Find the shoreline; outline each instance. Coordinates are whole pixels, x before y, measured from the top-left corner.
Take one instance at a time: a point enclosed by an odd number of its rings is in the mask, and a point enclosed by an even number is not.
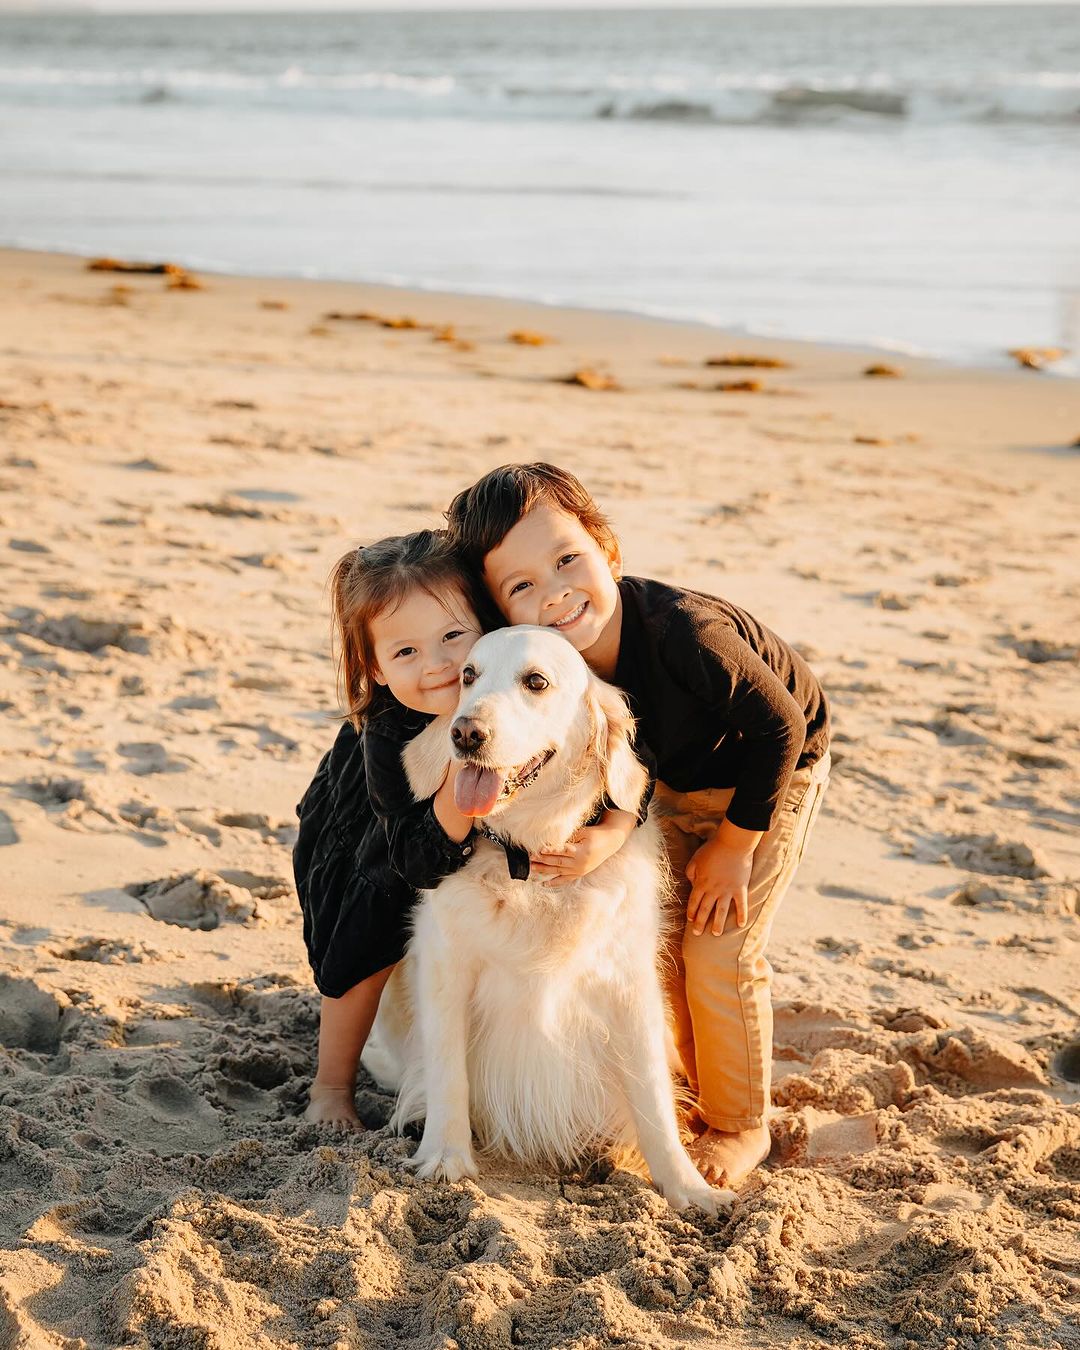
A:
[[[867,360],[889,357],[897,361],[929,363],[955,370],[992,374],[1015,373],[1016,363],[1003,350],[997,363],[987,358],[952,356],[886,338],[875,341],[833,340],[812,336],[771,334],[750,328],[729,327],[702,319],[654,312],[643,309],[602,308],[528,296],[481,291],[459,291],[403,281],[341,278],[297,272],[275,273],[239,271],[222,264],[200,262],[195,254],[182,253],[167,259],[136,250],[123,255],[128,261],[147,262],[169,261],[205,277],[274,283],[297,283],[328,287],[346,286],[411,295],[529,307],[548,312],[592,315],[614,321],[638,321],[690,329],[735,342],[765,343],[864,356]],[[0,243],[0,253],[88,260],[105,255],[72,247],[49,248]],[[1080,381],[1080,352],[1067,355],[1063,368],[1048,367],[1039,374],[1059,379]]]
[[[360,282],[208,272],[191,269],[205,287],[186,298],[226,307],[230,298],[258,303],[272,291],[287,298],[288,314],[303,314],[313,328],[323,327],[327,307],[383,310],[387,314],[409,314],[421,324],[454,325],[464,340],[478,342],[479,350],[460,359],[464,368],[492,360],[491,374],[509,374],[505,353],[489,349],[515,328],[541,331],[553,340],[532,350],[543,379],[558,379],[560,371],[595,366],[624,380],[624,393],[680,389],[693,380],[705,397],[712,383],[761,380],[758,395],[733,392],[719,396],[720,407],[743,410],[781,398],[817,398],[827,392],[851,418],[867,422],[863,434],[875,439],[883,418],[905,422],[901,436],[920,438],[946,430],[955,444],[988,449],[1069,452],[1080,428],[1080,381],[1031,370],[956,365],[930,357],[898,357],[883,363],[881,350],[774,337],[751,337],[699,323],[515,299]],[[159,287],[160,277],[85,271],[89,258],[102,255],[0,248],[0,277],[16,274],[21,266],[39,266],[58,275],[86,272],[84,284],[105,298],[114,284],[151,296]],[[782,370],[705,369],[703,361],[726,352],[757,354],[786,363]],[[878,362],[900,370],[902,378],[867,379],[861,372]],[[322,337],[337,342],[349,330],[367,325],[334,324]],[[994,391],[992,416],[988,405],[960,407],[968,398]],[[173,259],[130,257],[129,261],[169,262]]]

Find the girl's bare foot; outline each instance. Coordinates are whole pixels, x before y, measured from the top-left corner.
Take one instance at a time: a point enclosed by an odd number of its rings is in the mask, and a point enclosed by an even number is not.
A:
[[[708,1126],[688,1150],[702,1176],[714,1186],[735,1187],[761,1162],[768,1157],[771,1147],[771,1136],[767,1123],[746,1131],[726,1132]]]
[[[309,1104],[304,1113],[304,1119],[314,1123],[328,1124],[344,1130],[361,1130],[366,1128],[355,1110],[353,1087],[326,1086],[313,1083],[309,1092]]]

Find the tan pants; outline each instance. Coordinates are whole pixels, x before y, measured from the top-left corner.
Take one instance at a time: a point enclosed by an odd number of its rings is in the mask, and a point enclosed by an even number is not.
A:
[[[684,868],[697,849],[717,832],[735,789],[677,793],[658,782],[655,798],[675,881],[673,924],[665,968],[675,1039],[691,1091],[697,1096],[700,1114],[707,1123],[725,1132],[756,1128],[768,1119],[771,1085],[773,1019],[770,992],[773,971],[764,954],[776,912],[801,861],[828,782],[830,758],[828,753],[815,765],[795,772],[773,824],[755,849],[748,891],[748,924],[738,929],[732,903],[722,934],[714,935],[709,927],[697,936],[684,918],[691,889]]]

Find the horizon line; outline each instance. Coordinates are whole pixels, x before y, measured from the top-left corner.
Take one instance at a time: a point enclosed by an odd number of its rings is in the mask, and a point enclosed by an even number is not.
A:
[[[153,0],[118,0],[114,3],[83,0],[0,0],[0,16],[38,17],[140,15],[164,17],[292,14],[311,16],[322,14],[363,13],[387,15],[420,14],[546,13],[556,11],[608,13],[633,12],[776,10],[799,8],[824,10],[883,9],[1005,8],[1078,8],[1080,0],[610,0],[465,0],[465,4],[454,0],[400,0],[397,4],[383,0],[324,0],[312,6],[300,0],[223,0],[208,0],[158,4]]]

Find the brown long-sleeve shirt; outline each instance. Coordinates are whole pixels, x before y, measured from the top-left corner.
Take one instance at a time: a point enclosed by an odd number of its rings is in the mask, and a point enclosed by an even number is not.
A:
[[[769,830],[794,770],[817,762],[829,745],[829,708],[823,690],[807,663],[780,637],[741,608],[721,598],[643,578],[626,577],[618,582],[623,610],[619,653],[613,682],[627,691],[642,739],[655,756],[659,781],[682,792],[734,786],[735,793],[726,814],[733,824],[755,832]]]

